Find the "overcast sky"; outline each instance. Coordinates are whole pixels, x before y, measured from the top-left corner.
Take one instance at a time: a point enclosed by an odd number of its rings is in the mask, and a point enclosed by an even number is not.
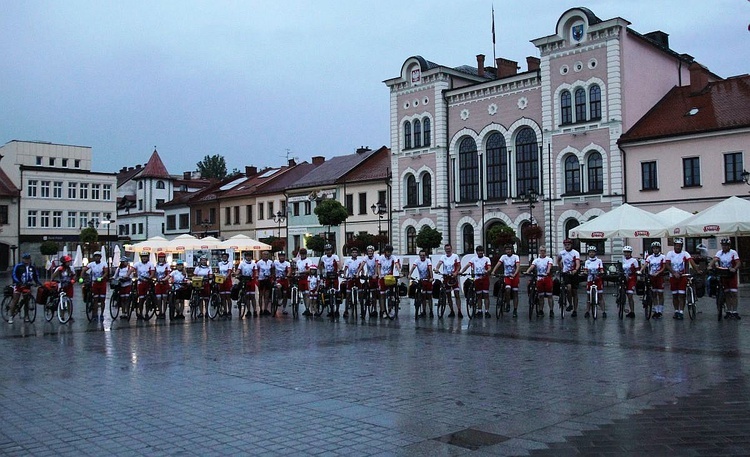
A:
[[[155,145],[171,173],[192,170],[205,155],[224,154],[229,169],[284,164],[287,152],[304,161],[317,154],[329,157],[351,153],[359,146],[389,146],[389,93],[382,81],[397,76],[403,62],[414,54],[447,66],[476,65],[475,54],[492,56],[491,1],[361,0],[175,1],[61,1],[0,0],[0,144],[15,139],[93,146],[94,171],[111,171],[146,161]],[[530,40],[552,34],[559,16],[570,7],[586,6],[602,19],[622,17],[643,34],[658,29],[670,34],[670,46],[677,52],[690,54],[714,72],[724,77],[750,72],[750,3],[746,0],[591,0],[585,3],[556,0],[494,0],[498,56],[519,61],[525,71],[525,56],[539,56]]]

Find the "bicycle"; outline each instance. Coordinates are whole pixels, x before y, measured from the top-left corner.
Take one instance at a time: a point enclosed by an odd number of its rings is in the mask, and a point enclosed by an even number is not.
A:
[[[496,319],[500,319],[505,312],[509,312],[509,301],[506,300],[505,294],[505,290],[504,275],[494,275],[499,278],[498,281],[500,284],[499,291],[496,297]]]
[[[60,283],[52,282],[56,284],[57,292],[49,297],[44,309],[45,314],[45,318],[48,322],[52,320],[56,314],[60,323],[65,324],[71,319],[72,309],[72,300],[67,295]]]
[[[413,281],[414,289],[414,296],[415,320],[422,316],[426,316],[427,312],[427,302],[430,300],[426,300],[424,291],[425,290],[425,281],[429,281],[429,279],[417,279]],[[432,311],[430,308],[430,314],[432,318]]]
[[[466,305],[467,314],[469,319],[473,319],[476,315],[477,311],[477,297],[476,290],[474,282],[474,274],[473,272],[469,274],[461,274],[461,276],[469,275],[470,277],[465,280],[464,285],[464,290]]]
[[[206,312],[211,320],[214,320],[217,316],[223,316],[225,315],[221,307],[221,299],[219,291],[219,281],[224,281],[220,274],[216,276],[210,275],[206,279],[210,285],[210,289],[209,296],[206,303]]]
[[[195,319],[203,317],[202,307],[204,298],[203,295],[205,277],[199,276],[195,276],[190,279],[192,291],[189,303],[191,319]]]
[[[35,299],[31,293],[31,284],[23,284],[18,287],[21,294],[13,314],[10,313],[10,305],[12,301],[14,291],[12,286],[6,286],[5,295],[1,304],[2,318],[7,322],[18,314],[22,315],[25,322],[31,323],[35,322],[37,310],[36,306],[37,304]]]
[[[444,315],[446,309],[448,298],[447,286],[442,282],[439,283],[438,297],[436,303],[437,312],[438,318],[442,318]]]
[[[599,301],[599,290],[596,284],[596,280],[602,273],[597,273],[592,275],[592,283],[588,291],[588,298],[591,311],[592,318],[596,321],[598,315]],[[606,313],[603,311],[603,317],[606,317]]]
[[[363,299],[361,302],[361,319],[363,319],[367,316],[377,316],[378,312],[379,296],[379,292],[378,287],[371,287],[370,278],[366,276],[360,276],[360,288],[362,292]]]
[[[697,312],[697,307],[695,287],[693,283],[693,274],[686,274],[684,275],[687,279],[687,284],[685,294],[685,304],[687,308],[690,320],[695,320]]]
[[[527,291],[529,299],[529,320],[531,320],[535,314],[538,316],[544,311],[540,307],[540,302],[538,293],[537,288],[537,275],[534,273],[530,273],[528,274],[524,273],[524,276],[529,276],[529,282],[527,287]]]
[[[140,279],[137,281],[148,281],[149,290],[147,292],[142,304],[139,303],[136,315],[141,318],[147,321],[151,319],[155,315],[158,301],[155,292],[156,279],[148,279]]]
[[[83,303],[84,301],[86,315],[89,323],[93,322],[95,318],[93,304],[93,296],[92,285],[91,280],[83,283],[82,287]]]
[[[386,286],[385,297],[385,314],[388,319],[392,320],[397,318],[400,306],[400,297],[397,290],[398,284],[398,278],[393,275],[385,275],[384,280]]]
[[[627,278],[623,272],[619,272],[616,274],[617,290],[615,294],[618,313],[618,316],[621,321],[624,318],[625,314],[624,310],[627,299]]]
[[[713,271],[713,279],[716,283],[716,303],[718,314],[718,321],[721,321],[724,317],[728,318],[729,316],[726,305],[726,298],[724,286],[721,278],[729,277],[734,274],[725,269],[719,268],[715,268]]]
[[[302,292],[299,287],[299,282],[300,276],[296,274],[291,277],[290,302],[292,310],[292,315],[294,319],[298,318],[299,314],[299,304],[304,302],[304,296]]]
[[[176,319],[183,314],[184,302],[183,298],[178,298],[179,292],[183,291],[184,284],[178,283],[174,283],[170,285],[170,287],[166,299],[170,321]]]
[[[567,310],[572,310],[573,304],[571,295],[572,291],[568,291],[568,285],[572,285],[571,284],[573,280],[573,275],[569,272],[560,272],[559,275],[560,288],[559,303],[559,308],[561,316],[561,319],[564,319],[566,309]]]
[[[247,286],[248,282],[253,278],[249,276],[239,276],[239,280],[241,285],[239,292],[237,303],[237,307],[239,311],[240,318],[244,318],[248,312],[255,313],[254,304],[250,301],[250,295],[247,290]],[[251,311],[249,307],[253,304],[253,308]]]
[[[642,297],[642,301],[646,320],[650,320],[652,316],[653,308],[653,300],[651,282],[651,276],[647,274],[644,277],[644,293]]]
[[[335,285],[338,276],[336,272],[327,272],[324,279],[323,293],[318,293],[319,297],[323,299],[323,308],[328,307],[329,311],[328,316],[332,318],[336,318],[336,308],[338,291]]]

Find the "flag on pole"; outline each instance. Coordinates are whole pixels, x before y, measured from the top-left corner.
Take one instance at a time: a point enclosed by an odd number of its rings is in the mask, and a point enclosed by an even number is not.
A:
[[[496,44],[495,31],[495,26],[494,9],[494,5],[492,5],[492,42],[494,46]]]

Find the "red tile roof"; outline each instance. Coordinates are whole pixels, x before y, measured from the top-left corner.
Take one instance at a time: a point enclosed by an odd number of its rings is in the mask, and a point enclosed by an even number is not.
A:
[[[704,89],[696,93],[692,92],[690,86],[675,87],[666,95],[628,131],[620,137],[619,142],[621,144],[651,139],[749,127],[750,125],[750,75],[743,75],[708,83]]]
[[[391,150],[385,146],[383,146],[372,154],[369,158],[358,165],[352,170],[340,179],[339,182],[351,182],[375,180],[383,180],[388,178],[390,174],[391,160]]]
[[[18,197],[20,194],[20,190],[16,187],[12,181],[7,175],[1,167],[0,170],[0,197]]]
[[[171,178],[156,149],[155,149],[152,154],[149,160],[146,164],[142,172],[139,177],[142,178],[154,178],[171,179]]]

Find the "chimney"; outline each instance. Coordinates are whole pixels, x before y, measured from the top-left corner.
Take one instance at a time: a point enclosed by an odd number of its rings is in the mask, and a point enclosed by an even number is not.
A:
[[[183,172],[183,179],[186,180],[191,180],[192,176],[192,172],[188,171],[184,171],[186,172]]]
[[[478,75],[481,77],[485,77],[485,55],[483,54],[478,54],[477,56],[476,54]]]
[[[370,146],[360,146],[356,151],[357,154],[361,154],[367,152],[372,150],[368,147]]]
[[[501,78],[509,76],[516,75],[518,68],[518,62],[507,59],[501,58],[496,58],[496,74],[497,78]]]
[[[668,34],[662,31],[657,30],[646,34],[644,36],[655,42],[659,45],[669,50]]]
[[[692,93],[697,93],[701,91],[705,88],[708,83],[707,69],[700,64],[696,62],[692,62],[689,67],[690,75],[690,88]]]
[[[540,59],[536,57],[530,56],[526,57],[528,71],[538,71],[540,68]]]
[[[314,156],[313,158],[312,156],[312,161],[313,165],[318,166],[324,163],[325,162],[325,158],[322,156]]]
[[[127,167],[125,166],[123,166],[120,171],[121,173],[127,171]]]
[[[257,168],[258,167],[252,166],[246,166],[245,169],[245,173],[246,177],[251,177],[257,174],[258,173]]]
[[[296,164],[296,162],[294,158],[290,158],[289,160],[288,158],[288,166],[290,167],[294,167]]]
[[[141,164],[137,164],[135,167],[136,170],[141,168]]]

